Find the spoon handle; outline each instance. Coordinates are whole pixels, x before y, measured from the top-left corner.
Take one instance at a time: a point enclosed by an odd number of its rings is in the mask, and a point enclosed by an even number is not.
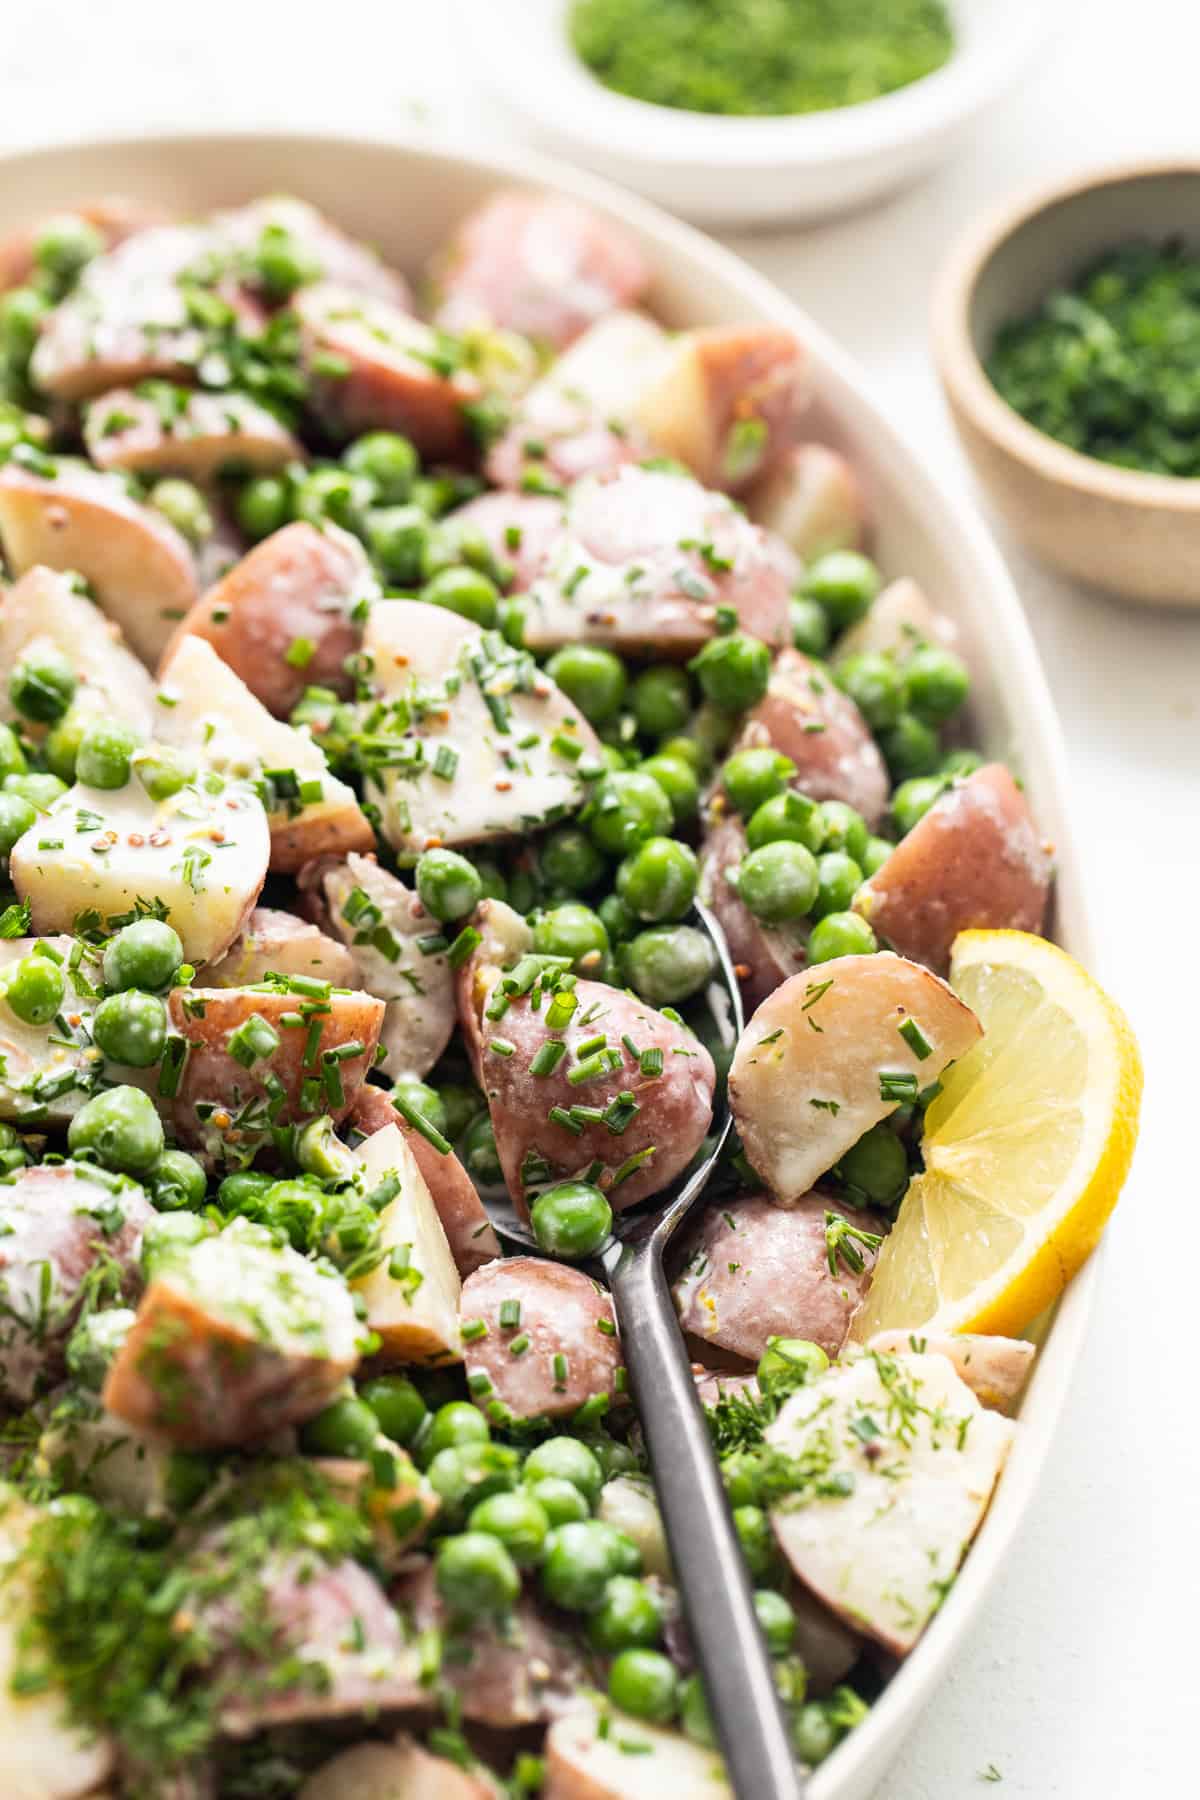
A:
[[[730,1779],[739,1800],[798,1800],[804,1791],[793,1760],[787,1725],[775,1689],[768,1652],[757,1623],[750,1584],[657,1247],[649,1243],[626,1246],[611,1276],[611,1289],[630,1381],[636,1399],[692,1645],[700,1668]]]

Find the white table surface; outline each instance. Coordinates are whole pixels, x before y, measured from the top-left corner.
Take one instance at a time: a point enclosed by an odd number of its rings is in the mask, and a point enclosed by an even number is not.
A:
[[[1066,730],[1104,977],[1131,1014],[1145,1050],[1147,1089],[1141,1149],[1108,1245],[1088,1346],[1059,1442],[1008,1569],[946,1686],[918,1724],[876,1800],[955,1800],[991,1789],[1027,1800],[1169,1800],[1196,1793],[1194,1616],[1200,1599],[1200,1454],[1190,1238],[1200,1211],[1200,1163],[1187,1122],[1200,1108],[1194,1041],[1200,1005],[1196,927],[1200,917],[1200,620],[1121,608],[1048,577],[1002,541],[1033,624]],[[342,124],[372,131],[420,121],[440,133],[480,136],[492,129],[484,105],[464,86],[435,0],[205,0],[30,0],[6,8],[0,40],[0,143],[34,143],[92,128],[126,131],[165,125]],[[954,235],[1009,192],[1093,163],[1164,152],[1199,153],[1200,8],[1191,0],[1089,0],[1043,69],[987,123],[954,165],[883,209],[807,232],[737,240],[736,247],[808,307],[858,358],[914,448],[955,492],[969,485],[926,356],[926,304],[932,272]]]

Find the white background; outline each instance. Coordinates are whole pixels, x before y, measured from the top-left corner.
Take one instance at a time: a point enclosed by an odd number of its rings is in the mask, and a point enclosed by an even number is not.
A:
[[[1003,542],[1045,660],[1068,738],[1078,819],[1106,980],[1130,1012],[1144,1044],[1147,1083],[1142,1142],[1132,1180],[1111,1231],[1087,1352],[1045,1481],[1004,1577],[951,1678],[921,1721],[876,1800],[949,1800],[995,1792],[1028,1800],[1136,1800],[1197,1794],[1195,1618],[1200,1605],[1200,1457],[1194,1237],[1200,1212],[1200,984],[1196,938],[1200,914],[1200,620],[1127,609],[1052,581]],[[170,124],[346,124],[365,131],[423,122],[438,133],[482,135],[493,127],[456,65],[437,0],[203,0],[9,0],[0,26],[0,142],[31,143],[101,127],[127,132]],[[1090,164],[1165,151],[1200,156],[1200,9],[1193,0],[1089,0],[1046,62],[943,173],[882,210],[805,233],[737,240],[737,247],[801,301],[861,359],[878,397],[950,491],[967,483],[926,355],[926,305],[933,271],[956,233],[1010,192]]]

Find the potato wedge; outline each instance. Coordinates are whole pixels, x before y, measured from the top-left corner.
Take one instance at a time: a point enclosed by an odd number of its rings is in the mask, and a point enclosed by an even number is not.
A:
[[[526,655],[446,609],[412,601],[384,601],[373,606],[364,633],[364,653],[372,659],[373,677],[381,697],[391,705],[412,752],[408,765],[384,770],[368,784],[382,808],[382,834],[398,853],[413,860],[432,844],[467,844],[527,833],[580,807],[586,792],[577,768],[584,758],[599,758],[599,744],[588,723]]]
[[[458,1272],[463,1279],[500,1254],[500,1244],[483,1204],[464,1167],[453,1151],[442,1152],[397,1113],[386,1088],[367,1083],[359,1092],[347,1123],[350,1129],[365,1138],[387,1127],[397,1126],[411,1150],[432,1197]]]
[[[412,300],[408,284],[402,274],[386,265],[372,247],[349,236],[310,203],[290,195],[271,194],[255,199],[242,206],[213,214],[209,222],[213,234],[224,245],[242,252],[254,253],[266,233],[286,233],[318,272],[313,278],[334,281],[356,292],[373,295],[407,309]]]
[[[621,1713],[607,1705],[586,1704],[555,1721],[547,1734],[544,1800],[668,1800],[684,1800],[731,1800],[732,1793],[719,1752],[696,1744],[677,1731],[650,1725]]]
[[[0,1000],[0,1120],[25,1127],[65,1126],[93,1090],[104,1064],[91,1039],[90,1021],[95,1008],[94,967],[85,971],[85,986],[80,988],[68,968],[64,1012],[73,1042],[67,1045],[56,1021],[39,1026],[18,1018],[9,1006]],[[6,969],[45,942],[66,961],[73,949],[73,938],[53,934],[48,937],[0,940],[0,984],[4,979]]]
[[[145,733],[151,732],[154,712],[154,685],[146,669],[125,645],[117,625],[79,590],[71,576],[43,566],[34,566],[0,598],[0,664],[9,672],[22,656],[40,643],[49,643],[71,660],[78,684],[73,706],[79,710],[116,717]],[[11,721],[15,716],[5,683],[0,690],[0,717]]]
[[[375,836],[352,790],[330,773],[324,754],[307,732],[274,719],[207,641],[190,633],[179,639],[160,672],[158,734],[165,741],[201,752],[205,760],[219,771],[268,778],[271,868],[289,873],[316,856],[373,848]]]
[[[356,987],[359,983],[358,967],[350,951],[341,943],[326,935],[316,926],[289,912],[257,906],[251,913],[242,932],[221,959],[205,966],[203,973],[206,986],[237,988],[253,986],[273,973],[284,976],[301,976],[331,983],[337,987]]]
[[[705,486],[740,495],[785,457],[794,441],[797,423],[809,400],[808,355],[793,335],[777,326],[746,325],[709,327],[680,333],[670,341],[670,354],[637,399],[633,418],[659,451],[684,463]]]
[[[664,1527],[651,1479],[647,1475],[617,1475],[603,1484],[595,1515],[630,1538],[636,1545],[641,1555],[644,1573],[673,1583],[675,1579]]]
[[[140,1303],[137,1319],[110,1368],[101,1397],[106,1410],[155,1441],[186,1449],[222,1448],[254,1443],[286,1425],[302,1423],[329,1403],[358,1362],[360,1329],[349,1289],[339,1277],[322,1270],[260,1228],[241,1218],[160,1266]]]
[[[300,443],[273,414],[247,395],[172,388],[170,400],[120,387],[90,402],[85,414],[83,435],[89,457],[100,470],[124,470],[146,475],[177,473],[197,483],[207,484],[232,471],[271,472],[304,455]]]
[[[805,562],[835,549],[861,548],[867,536],[868,509],[861,485],[852,465],[839,453],[820,443],[801,443],[784,452],[753,486],[747,498],[749,514],[758,524],[779,536]]]
[[[353,1285],[365,1303],[367,1327],[381,1338],[380,1360],[388,1364],[461,1362],[462,1358],[458,1310],[462,1285],[432,1196],[407,1141],[394,1125],[368,1136],[356,1155],[372,1186],[394,1175],[400,1189],[381,1214],[383,1244],[388,1253],[383,1262]]]
[[[806,1193],[870,1127],[893,1111],[904,1096],[932,1084],[947,1064],[960,1058],[982,1036],[978,1019],[942,980],[918,965],[888,952],[834,959],[790,978],[756,1010],[740,1038],[729,1074],[730,1105],[748,1160],[776,1199],[789,1202]]]
[[[621,1357],[612,1305],[607,1293],[579,1270],[532,1256],[511,1256],[494,1261],[472,1275],[462,1287],[461,1314],[464,1325],[483,1322],[487,1332],[470,1340],[464,1356],[475,1402],[485,1412],[495,1404],[519,1420],[569,1416],[598,1394],[617,1400]],[[501,1323],[500,1310],[506,1299],[520,1302],[519,1324],[509,1327]],[[515,1356],[510,1347],[522,1337],[528,1339],[528,1350]]]
[[[271,714],[286,720],[309,685],[325,686],[347,696],[353,687],[344,665],[362,640],[357,614],[380,590],[359,540],[331,525],[321,530],[305,522],[295,522],[272,534],[240,560],[193,606],[166,650],[163,664],[169,664],[179,641],[189,633],[206,640]]]
[[[1012,1411],[1029,1377],[1037,1352],[1037,1345],[1026,1340],[967,1333],[910,1333],[898,1329],[876,1332],[866,1343],[866,1350],[893,1357],[911,1354],[941,1356],[950,1362],[958,1376],[984,1406],[1006,1414]]]
[[[40,234],[58,218],[82,219],[99,231],[109,250],[133,234],[168,222],[168,215],[162,210],[125,195],[115,194],[82,201],[13,232],[0,241],[0,291],[26,283],[36,268],[35,251]]]
[[[130,498],[119,480],[82,465],[62,461],[53,476],[40,474],[10,461],[0,472],[0,535],[7,560],[18,575],[40,564],[53,569],[77,571],[88,583],[103,611],[118,627],[127,644],[149,667],[156,664],[178,621],[186,615],[197,598],[196,565],[190,546],[159,512]]]
[[[296,1800],[493,1800],[503,1792],[483,1765],[468,1770],[447,1759],[430,1753],[412,1738],[400,1736],[388,1743],[369,1741],[338,1753],[306,1780]]]
[[[939,1605],[983,1516],[1013,1440],[1014,1424],[981,1406],[944,1356],[907,1354],[888,1357],[876,1352],[834,1367],[792,1395],[766,1434],[769,1443],[797,1459],[812,1451],[832,1456],[827,1471],[851,1477],[847,1493],[837,1497],[790,1497],[772,1511],[771,1522],[781,1548],[797,1577],[837,1615],[899,1657],[911,1650]],[[868,1418],[875,1431],[861,1427]]]
[[[765,697],[749,712],[733,749],[770,746],[792,759],[796,769],[790,785],[817,800],[835,799],[846,802],[860,812],[874,830],[887,808],[890,785],[885,763],[857,706],[813,661],[796,650],[785,650],[776,660]]]
[[[499,563],[512,569],[511,590],[523,592],[540,569],[545,552],[563,524],[563,505],[558,499],[544,495],[492,491],[481,495],[447,516],[447,524],[460,531],[478,531]]]

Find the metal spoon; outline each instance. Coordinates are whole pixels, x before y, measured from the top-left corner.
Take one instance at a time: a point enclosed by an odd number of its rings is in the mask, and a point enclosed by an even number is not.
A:
[[[702,1197],[732,1126],[727,1106],[723,1106],[701,1162],[640,1208],[616,1215],[612,1236],[595,1259],[608,1281],[692,1645],[699,1663],[726,1766],[739,1800],[798,1800],[804,1789],[793,1758],[787,1723],[774,1684],[769,1655],[756,1619],[751,1587],[664,1271],[664,1251]],[[697,902],[693,921],[713,943],[719,980],[709,989],[709,1004],[720,1029],[739,1035],[743,1022],[740,994],[722,931],[706,908]],[[485,1190],[483,1196],[496,1231],[536,1254],[544,1254],[507,1199]]]

